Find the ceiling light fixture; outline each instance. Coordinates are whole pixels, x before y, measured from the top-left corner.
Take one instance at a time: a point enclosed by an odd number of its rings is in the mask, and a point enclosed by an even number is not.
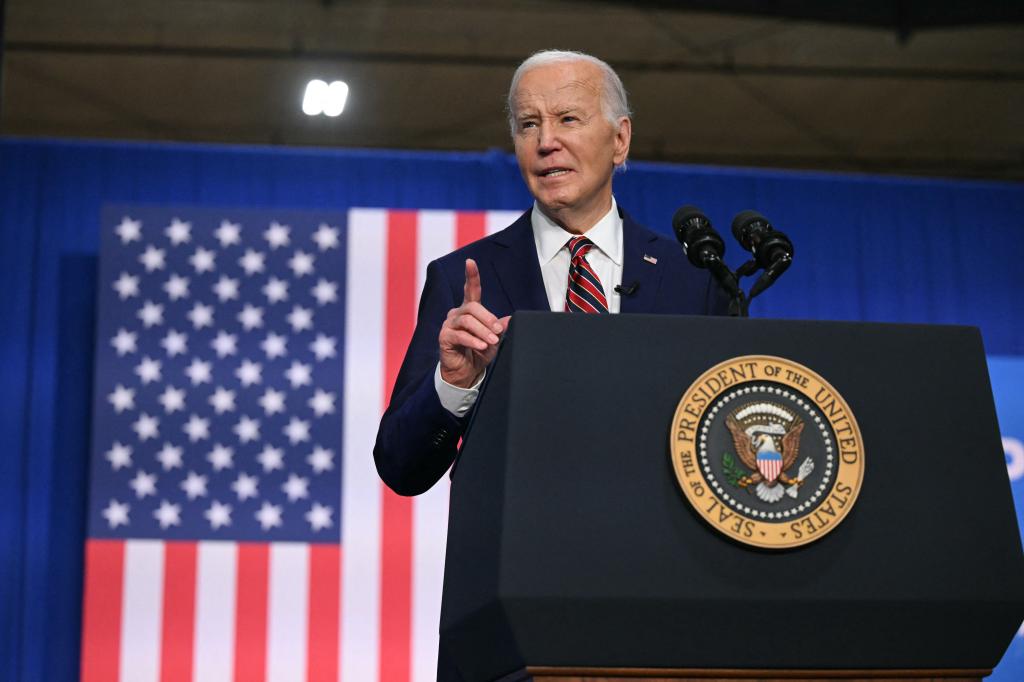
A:
[[[344,109],[349,91],[348,85],[342,81],[334,81],[329,84],[323,80],[313,79],[307,84],[302,104],[302,111],[309,116],[314,116],[322,114],[331,117],[338,117]]]

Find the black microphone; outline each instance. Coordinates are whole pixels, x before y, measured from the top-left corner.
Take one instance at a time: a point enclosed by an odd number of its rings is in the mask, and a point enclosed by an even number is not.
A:
[[[639,287],[639,282],[634,282],[626,286],[621,284],[617,285],[613,288],[615,292],[623,296],[631,296],[635,294]]]
[[[766,217],[752,210],[745,210],[736,215],[732,224],[732,233],[742,247],[752,253],[757,266],[761,267],[764,271],[748,294],[748,300],[751,300],[772,285],[791,265],[794,251],[792,243],[786,235],[774,229]],[[750,272],[756,270],[755,266]]]
[[[753,210],[745,210],[736,215],[732,223],[732,232],[734,236],[744,249],[752,253],[759,266],[767,271],[774,265],[777,271],[782,261],[791,261],[794,252],[792,243],[786,235],[774,229],[766,217]],[[782,269],[788,268],[788,262]],[[776,275],[781,275],[781,270]]]
[[[696,207],[692,205],[685,205],[676,211],[672,221],[673,229],[684,250],[689,261],[696,267],[702,269],[708,269],[713,263],[722,259],[725,249],[725,244],[720,236],[711,225],[710,220]]]
[[[730,314],[744,316],[744,295],[739,286],[738,279],[725,263],[723,259],[725,245],[720,235],[714,230],[709,219],[694,205],[685,205],[676,211],[672,223],[674,232],[681,243],[688,260],[697,268],[710,270],[714,278],[730,296]]]

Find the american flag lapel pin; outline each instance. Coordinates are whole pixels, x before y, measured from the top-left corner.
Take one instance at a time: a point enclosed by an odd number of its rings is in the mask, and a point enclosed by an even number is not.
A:
[[[657,264],[657,258],[646,254],[644,254],[643,259],[647,262],[651,264]]]

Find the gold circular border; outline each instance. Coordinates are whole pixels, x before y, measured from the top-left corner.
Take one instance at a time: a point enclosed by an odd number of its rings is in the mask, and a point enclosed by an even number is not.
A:
[[[770,549],[786,549],[802,546],[821,539],[841,523],[855,504],[862,485],[864,469],[864,452],[862,436],[853,413],[841,395],[821,376],[803,365],[781,357],[762,355],[747,355],[726,360],[705,371],[686,391],[677,406],[670,434],[670,453],[677,480],[685,496],[696,512],[720,533],[743,544]],[[754,381],[768,381],[792,388],[811,401],[832,427],[838,464],[833,485],[818,505],[795,518],[781,523],[750,519],[733,510],[714,493],[700,470],[698,451],[700,422],[708,408],[730,387]],[[821,390],[825,392],[826,399],[820,400]]]

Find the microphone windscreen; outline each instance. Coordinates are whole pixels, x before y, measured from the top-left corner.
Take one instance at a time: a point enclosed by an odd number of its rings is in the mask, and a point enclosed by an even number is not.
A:
[[[731,228],[732,233],[735,239],[743,245],[745,249],[749,250],[749,239],[747,239],[745,233],[749,225],[754,222],[760,221],[767,225],[768,221],[763,215],[753,210],[743,210],[734,217]]]
[[[707,218],[700,209],[693,205],[688,204],[679,208],[675,213],[672,221],[673,229],[678,235],[685,225],[692,219],[696,217],[701,219],[705,222],[709,222]]]

